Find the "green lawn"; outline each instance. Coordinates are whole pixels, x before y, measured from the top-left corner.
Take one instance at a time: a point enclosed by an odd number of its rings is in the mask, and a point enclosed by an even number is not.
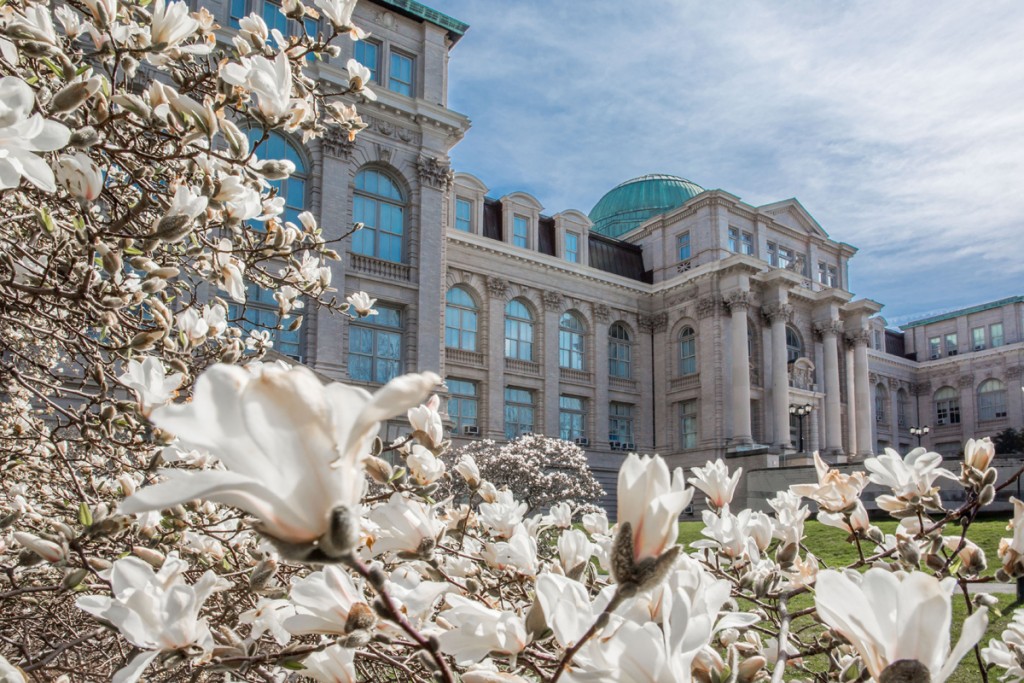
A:
[[[858,558],[856,546],[846,543],[844,533],[837,529],[825,526],[810,519],[805,525],[806,537],[805,544],[819,559],[823,566],[836,568],[850,564]],[[1009,535],[1006,529],[1006,519],[978,520],[970,527],[968,538],[978,544],[985,552],[988,562],[988,569],[984,574],[991,575],[998,566],[997,548],[1000,538]],[[990,638],[998,638],[1010,619],[1015,606],[1015,594],[996,594],[1000,601],[995,610],[990,610],[990,623],[988,631],[980,644],[985,646]],[[973,683],[981,679],[973,651],[968,653],[955,673],[949,680],[953,683]],[[953,601],[953,627],[951,637],[951,645],[959,638],[960,627],[966,615],[966,607],[962,595]],[[703,537],[700,532],[704,525],[700,521],[680,523],[680,543],[688,544]],[[795,611],[813,605],[813,599],[807,594],[792,600],[791,610]],[[897,522],[883,521],[874,523],[887,533],[893,533]],[[812,669],[824,666],[824,662],[810,661],[807,665]],[[793,623],[794,630],[807,625],[809,620],[803,623]],[[959,527],[950,527],[947,536],[959,531]],[[998,677],[990,674],[990,680],[995,681]]]

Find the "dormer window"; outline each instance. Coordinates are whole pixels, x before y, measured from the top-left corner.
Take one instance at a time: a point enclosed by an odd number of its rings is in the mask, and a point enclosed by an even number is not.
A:
[[[565,259],[570,262],[575,263],[579,263],[579,235],[568,231],[565,236]]]
[[[472,204],[469,200],[461,198],[456,198],[455,215],[455,226],[456,230],[464,232],[472,232]]]
[[[513,219],[513,229],[512,242],[514,246],[525,248],[529,248],[529,237],[528,222],[527,218],[516,214]]]

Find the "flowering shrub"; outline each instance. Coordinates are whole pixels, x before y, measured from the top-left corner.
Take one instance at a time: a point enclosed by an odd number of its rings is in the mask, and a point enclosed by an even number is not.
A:
[[[367,69],[350,62],[348,86],[329,93],[304,73],[308,59],[338,54],[333,41],[365,37],[351,22],[352,0],[286,0],[281,9],[291,20],[318,13],[330,26],[324,35],[285,37],[251,14],[228,42],[218,43],[211,15],[176,1],[72,0],[59,6],[16,0],[0,6],[0,607],[0,681],[284,680],[294,673],[318,681],[577,682],[943,681],[971,648],[1010,680],[1024,680],[1024,628],[1019,614],[1000,638],[979,646],[987,621],[986,598],[967,591],[991,558],[1001,580],[1024,575],[1024,503],[1020,503],[995,559],[968,540],[974,516],[997,495],[992,442],[970,441],[957,473],[924,449],[867,459],[864,472],[840,473],[817,457],[816,482],[799,482],[770,500],[774,515],[732,508],[739,473],[716,461],[686,474],[657,456],[628,455],[619,472],[617,525],[583,505],[600,494],[579,448],[553,439],[526,437],[505,446],[483,443],[449,454],[432,372],[403,375],[371,394],[360,388],[321,381],[309,369],[262,361],[271,338],[255,330],[245,339],[237,310],[253,285],[271,290],[282,328],[300,325],[307,306],[326,314],[374,315],[374,300],[362,292],[341,304],[330,296],[332,248],[311,214],[288,220],[275,184],[294,170],[288,161],[260,158],[255,150],[276,130],[311,138],[336,125],[354,136],[362,126],[351,102],[369,96]],[[858,551],[847,570],[823,569],[805,540],[806,501]],[[698,490],[708,498],[703,539],[686,548],[677,543],[677,518]],[[877,505],[902,522],[893,536],[871,525],[861,497],[869,480],[887,489]],[[390,444],[377,440],[381,422],[406,413],[409,434]],[[957,480],[966,502],[952,509],[938,496],[937,478]],[[970,613],[955,644],[948,637],[955,591]]]

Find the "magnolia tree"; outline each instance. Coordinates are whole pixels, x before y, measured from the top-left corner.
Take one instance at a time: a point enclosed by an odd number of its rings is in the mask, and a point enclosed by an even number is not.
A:
[[[0,681],[146,680],[542,682],[944,681],[967,653],[1009,680],[1024,680],[1024,617],[1017,616],[1001,637],[984,644],[988,599],[970,594],[988,560],[969,537],[973,519],[997,494],[991,441],[970,441],[958,473],[946,470],[939,455],[917,449],[903,457],[891,451],[863,462],[866,472],[840,473],[817,458],[817,481],[793,485],[770,500],[773,514],[733,509],[733,494],[740,474],[715,461],[686,475],[657,456],[628,455],[620,466],[616,523],[582,506],[569,481],[561,502],[523,502],[469,452],[447,456],[434,373],[399,376],[372,395],[360,387],[322,383],[309,369],[262,361],[272,338],[239,325],[247,293],[262,287],[277,302],[280,328],[300,326],[303,314],[373,315],[373,300],[361,293],[341,303],[331,295],[329,263],[337,254],[311,214],[287,220],[277,184],[294,170],[289,161],[260,157],[261,143],[276,131],[312,139],[334,125],[354,136],[362,126],[352,104],[367,91],[368,71],[350,61],[348,83],[326,85],[305,74],[311,61],[338,54],[337,40],[362,39],[348,0],[285,1],[281,10],[291,19],[321,16],[322,34],[286,38],[252,14],[227,39],[204,9],[192,13],[182,1],[69,0],[57,7],[16,0],[0,8]],[[802,533],[811,509],[858,553],[850,567],[823,567]],[[1016,512],[998,554],[998,579],[1024,575],[1024,503],[1014,501]],[[685,548],[677,543],[677,519],[697,491],[707,499],[702,540]],[[891,536],[870,525],[861,496],[868,481],[886,488],[876,505],[902,522]],[[391,444],[377,438],[382,422],[405,414],[409,433]],[[939,497],[937,479],[956,480],[965,502],[952,508]],[[956,644],[949,639],[954,594],[968,612]]]

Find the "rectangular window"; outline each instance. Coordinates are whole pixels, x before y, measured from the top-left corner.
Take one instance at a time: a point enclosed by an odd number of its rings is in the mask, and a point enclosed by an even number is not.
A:
[[[453,435],[461,437],[464,433],[464,426],[478,426],[477,384],[471,381],[448,378],[446,382],[450,392],[447,407],[448,413],[453,423]]]
[[[819,262],[818,273],[818,278],[820,283],[828,287],[838,287],[838,270],[836,266],[828,264],[824,262]]]
[[[394,92],[411,97],[413,96],[413,70],[414,62],[413,58],[394,51],[392,51],[390,57],[390,65],[388,89]]]
[[[616,402],[609,403],[609,440],[611,443],[628,444],[634,444],[634,408],[632,404]]]
[[[528,235],[528,223],[526,218],[518,215],[513,216],[513,245],[522,248],[528,248],[529,244]]]
[[[941,352],[941,337],[933,337],[929,339],[929,358],[934,359],[938,358]]]
[[[678,259],[682,262],[691,258],[691,253],[690,234],[688,231],[682,233],[677,236],[677,245]]]
[[[279,320],[279,305],[273,297],[273,291],[260,287],[254,283],[246,283],[246,304],[229,303],[228,318],[234,320],[248,335],[248,331],[269,331],[272,344],[274,350],[298,360],[302,359],[302,328],[291,330],[286,329],[290,323],[289,319]]]
[[[230,0],[229,20],[229,24],[232,28],[239,29],[240,27],[240,19],[247,15],[247,0]]]
[[[579,235],[575,233],[567,232],[565,238],[565,259],[570,262],[577,263],[579,262]]]
[[[456,229],[463,232],[472,232],[472,204],[467,200],[458,197],[456,200],[455,225]]]
[[[743,231],[741,234],[740,253],[751,256],[755,255],[754,241],[754,237],[752,233]]]
[[[559,399],[559,421],[560,439],[571,441],[585,436],[585,422],[584,399],[580,397],[561,395]]]
[[[380,58],[381,48],[380,44],[375,41],[362,40],[355,43],[354,50],[354,58],[361,64],[370,70],[372,82],[379,83]]]
[[[945,351],[947,355],[956,355],[958,351],[957,340],[957,333],[947,333],[945,336]]]
[[[505,436],[510,440],[523,434],[532,433],[534,429],[534,400],[533,391],[511,387],[505,387]]]
[[[984,327],[972,328],[972,346],[974,350],[981,350],[985,348],[985,331]]]
[[[402,320],[400,309],[376,304],[377,314],[350,323],[349,332],[349,348],[348,365],[349,375],[353,380],[384,384],[401,373]]]
[[[691,449],[697,446],[697,400],[687,400],[680,403],[680,446],[684,449]]]
[[[768,260],[771,266],[775,267],[779,267],[778,252],[778,246],[776,243],[768,241],[767,245],[768,251]]]
[[[996,323],[989,326],[989,334],[992,348],[1004,345],[1003,324],[1001,323]]]
[[[729,227],[728,230],[728,250],[735,253],[739,253],[740,232],[738,228]]]

